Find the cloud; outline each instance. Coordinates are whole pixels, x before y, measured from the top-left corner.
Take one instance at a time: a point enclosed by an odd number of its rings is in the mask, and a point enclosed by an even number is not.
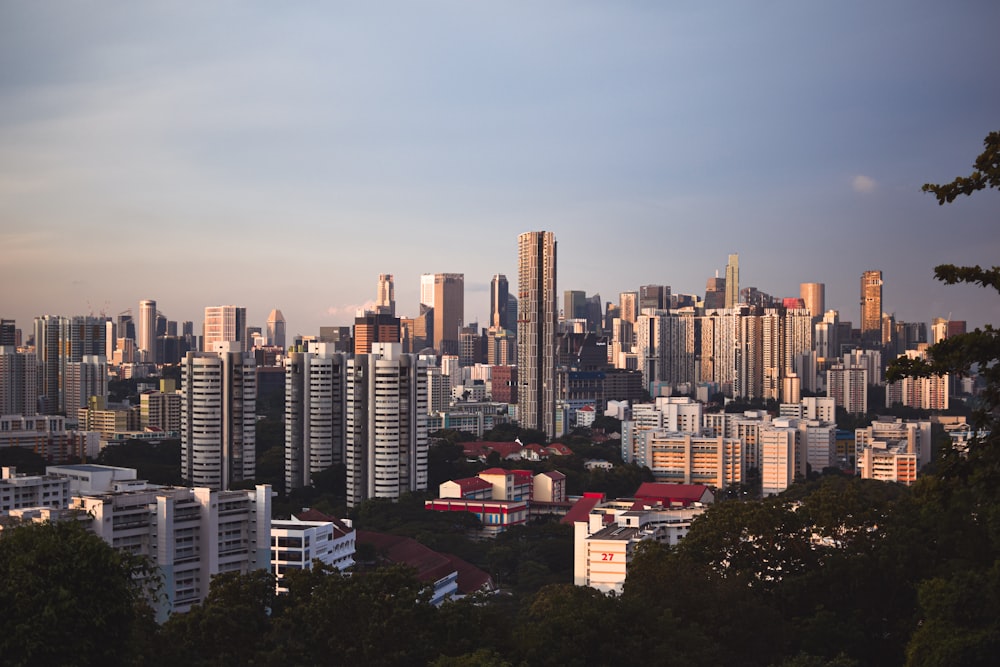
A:
[[[876,189],[877,185],[874,179],[862,174],[857,174],[852,181],[852,187],[855,192],[863,194],[867,194],[872,192]]]
[[[371,300],[366,302],[363,304],[350,304],[339,306],[329,306],[326,310],[326,314],[330,316],[349,316],[353,318],[360,310],[374,310],[375,306],[375,301]]]

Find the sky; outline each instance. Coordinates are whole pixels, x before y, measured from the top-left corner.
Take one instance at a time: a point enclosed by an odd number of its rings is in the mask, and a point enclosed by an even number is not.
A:
[[[375,299],[378,273],[394,273],[398,315],[416,315],[420,273],[465,273],[465,322],[488,323],[489,281],[496,272],[517,283],[517,234],[535,230],[554,231],[558,244],[558,290],[584,290],[610,302],[644,284],[668,284],[675,293],[704,293],[706,279],[723,272],[729,253],[740,255],[740,283],[777,296],[798,296],[801,282],[825,282],[827,306],[857,325],[862,271],[883,270],[883,310],[908,323],[950,316],[976,326],[1000,321],[1000,297],[982,288],[936,284],[932,268],[940,263],[1000,265],[1000,192],[986,191],[942,207],[919,186],[968,174],[988,132],[1000,129],[1000,3],[993,1],[736,1],[356,2],[0,1],[0,314],[28,332],[35,315],[117,314],[153,298],[169,320],[201,322],[205,305],[246,306],[250,325],[263,326],[272,307],[284,312],[289,333],[316,334],[320,326],[351,324],[356,310]]]

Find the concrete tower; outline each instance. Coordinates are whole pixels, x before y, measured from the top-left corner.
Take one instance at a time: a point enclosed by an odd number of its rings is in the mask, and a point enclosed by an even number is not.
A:
[[[266,344],[270,346],[275,346],[284,349],[286,345],[286,322],[281,310],[275,309],[269,314],[266,325],[267,329]]]
[[[860,329],[863,345],[878,345],[882,339],[882,272],[878,270],[868,270],[863,273],[861,279],[861,293],[860,302],[861,312]]]
[[[395,317],[395,307],[394,280],[392,274],[379,274],[376,301],[376,312],[380,314],[387,314]]]
[[[491,281],[491,307],[490,326],[508,330],[511,329],[510,323],[508,317],[508,304],[509,288],[508,281],[505,275],[501,274],[495,274]]]
[[[538,231],[523,233],[518,238],[519,262],[518,295],[518,417],[522,427],[543,431],[551,438],[555,433],[555,361],[556,357],[555,340],[558,323],[558,309],[556,299],[557,245],[553,232]]]
[[[734,308],[739,305],[739,261],[738,254],[730,254],[726,268],[725,285],[725,300],[724,307],[728,309]]]
[[[426,362],[416,355],[401,353],[400,343],[375,343],[370,354],[357,355],[346,363],[346,378],[345,459],[347,471],[347,504],[353,508],[368,498],[376,497],[397,499],[405,492],[426,490],[428,481],[427,390]]]
[[[203,330],[203,351],[213,352],[217,343],[228,342],[237,342],[239,351],[248,351],[246,336],[246,309],[232,305],[205,307],[205,316]]]
[[[800,283],[800,295],[814,322],[819,321],[824,316],[825,310],[825,283]]]
[[[141,361],[148,363],[157,363],[156,352],[156,333],[157,305],[155,300],[141,300],[139,304],[138,339],[138,349]]]
[[[312,343],[307,353],[291,352],[286,364],[285,437],[285,458],[286,486],[288,490],[311,485],[313,476],[335,464],[344,463],[345,371],[345,355],[334,352],[334,345],[327,343]]]
[[[442,274],[434,274],[434,322],[433,327],[434,347],[439,354],[457,354],[459,347],[459,332],[464,320],[464,274],[458,273],[446,273]]]
[[[218,352],[188,352],[182,361],[181,382],[181,472],[185,482],[193,486],[227,490],[237,483],[255,478],[256,368],[253,356],[233,349],[237,344],[231,343]]]

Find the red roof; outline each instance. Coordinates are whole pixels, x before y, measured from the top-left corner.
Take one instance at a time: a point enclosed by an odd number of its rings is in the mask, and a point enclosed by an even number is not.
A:
[[[572,451],[569,447],[562,443],[553,443],[546,448],[550,452],[560,455],[572,455]]]
[[[642,483],[634,495],[635,499],[657,502],[664,504],[682,504],[686,505],[696,502],[701,502],[707,493],[711,498],[711,493],[707,486],[703,485],[678,484],[670,483],[648,483]]]
[[[538,474],[547,476],[554,480],[559,480],[566,479],[566,476],[562,473],[558,471],[546,471]]]
[[[420,581],[432,584],[456,570],[448,558],[410,538],[371,531],[359,530],[357,534],[357,543],[362,544],[370,544],[374,546],[379,555],[394,563],[402,563],[414,568]]]
[[[598,504],[604,500],[604,494],[600,493],[585,493],[583,497],[579,499],[560,521],[562,523],[571,525],[578,521],[587,521],[590,513],[594,508]]]
[[[334,533],[335,537],[340,537],[355,530],[346,524],[342,520],[311,508],[307,508],[297,514],[293,515],[294,518],[301,521],[324,522],[329,522],[334,524]]]
[[[494,583],[490,575],[486,572],[458,557],[451,554],[441,554],[448,559],[452,566],[457,572],[457,583],[458,591],[463,594],[469,594],[483,590],[487,590],[492,591],[495,587]]]
[[[479,473],[481,475],[505,475],[512,474],[512,471],[497,467],[484,470]]]
[[[591,405],[586,405],[581,408],[578,409],[578,412],[594,412],[595,408]]]
[[[455,480],[451,480],[453,483],[458,484],[462,493],[481,490],[492,489],[492,484],[478,477],[470,477]]]
[[[463,448],[464,454],[468,457],[486,458],[490,453],[496,451],[501,458],[507,458],[513,455],[518,455],[522,448],[521,443],[517,442],[472,441],[460,443]]]

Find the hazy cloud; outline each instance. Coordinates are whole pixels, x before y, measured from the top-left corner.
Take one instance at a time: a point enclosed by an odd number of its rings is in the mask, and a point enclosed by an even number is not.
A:
[[[852,185],[853,190],[858,193],[865,194],[871,193],[876,189],[877,185],[874,179],[862,174],[858,174],[853,178]]]

